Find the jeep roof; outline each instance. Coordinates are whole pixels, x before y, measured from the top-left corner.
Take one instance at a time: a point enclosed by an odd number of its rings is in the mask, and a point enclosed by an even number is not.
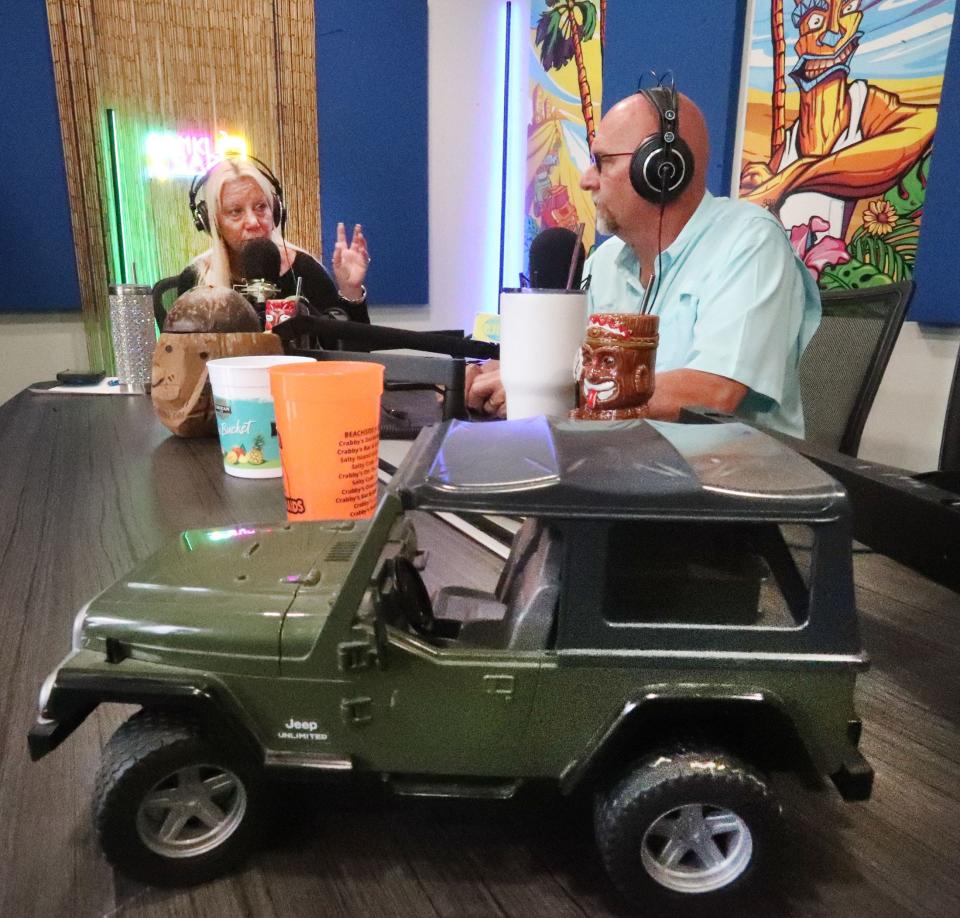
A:
[[[810,521],[832,517],[845,511],[846,495],[836,481],[791,449],[758,430],[741,423],[693,425],[642,420],[585,422],[540,418],[487,424],[452,421],[423,431],[392,485],[407,507],[458,512],[492,512],[549,517],[627,519],[641,518],[738,520],[779,519]]]

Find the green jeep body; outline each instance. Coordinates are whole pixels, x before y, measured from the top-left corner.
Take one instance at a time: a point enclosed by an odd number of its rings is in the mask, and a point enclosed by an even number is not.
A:
[[[121,702],[187,712],[205,728],[232,739],[258,768],[281,771],[365,771],[383,774],[407,790],[467,794],[510,793],[523,779],[554,778],[565,792],[614,780],[632,761],[690,737],[768,770],[784,768],[829,775],[848,800],[868,797],[873,773],[856,748],[860,729],[853,703],[856,674],[867,665],[855,619],[848,504],[838,484],[796,453],[745,424],[693,425],[650,422],[567,422],[538,419],[482,425],[451,422],[423,431],[370,520],[187,532],[94,599],[77,615],[72,650],[45,683],[29,745],[35,759],[53,749],[101,702]],[[495,594],[444,586],[431,602],[414,568],[422,561],[408,509],[525,517]],[[790,532],[799,532],[809,553],[809,568],[795,564]]]

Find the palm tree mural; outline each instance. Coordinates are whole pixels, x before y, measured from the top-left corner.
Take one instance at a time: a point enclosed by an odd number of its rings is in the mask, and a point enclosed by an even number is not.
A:
[[[582,111],[586,128],[588,146],[592,146],[595,130],[592,98],[584,61],[582,43],[591,39],[596,29],[598,17],[596,5],[590,0],[545,0],[550,8],[541,13],[536,32],[536,43],[540,50],[540,60],[545,71],[561,69],[575,58]]]
[[[785,67],[785,58],[786,54],[785,43],[783,0],[771,0],[771,34],[773,46],[773,79],[771,145],[771,162],[785,142],[785,104],[786,100]]]

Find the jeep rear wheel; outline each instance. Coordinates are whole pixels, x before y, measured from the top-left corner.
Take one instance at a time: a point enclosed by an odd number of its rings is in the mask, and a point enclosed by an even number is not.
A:
[[[769,829],[778,810],[761,775],[734,758],[723,753],[687,751],[648,758],[596,800],[595,826],[600,854],[612,882],[625,897],[639,901],[653,897],[670,901],[700,899],[705,903],[726,896],[742,886],[769,844]]]
[[[201,882],[223,873],[240,862],[252,846],[263,808],[258,769],[224,737],[212,737],[202,729],[200,722],[176,713],[142,710],[120,727],[106,746],[94,796],[94,819],[105,856],[122,872],[156,885],[184,885]]]

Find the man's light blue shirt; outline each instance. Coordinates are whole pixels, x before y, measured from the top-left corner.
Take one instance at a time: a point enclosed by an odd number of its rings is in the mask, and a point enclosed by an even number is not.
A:
[[[663,252],[652,283],[654,299],[652,313],[660,316],[656,372],[683,368],[703,371],[732,379],[750,388],[735,414],[749,422],[768,426],[798,437],[804,436],[798,373],[799,358],[820,322],[820,295],[812,275],[794,253],[781,224],[765,210],[752,204],[706,194],[673,243]],[[588,296],[590,312],[639,312],[645,292],[639,278],[639,263],[632,249],[616,236],[605,241],[588,259],[583,273],[591,277]]]

